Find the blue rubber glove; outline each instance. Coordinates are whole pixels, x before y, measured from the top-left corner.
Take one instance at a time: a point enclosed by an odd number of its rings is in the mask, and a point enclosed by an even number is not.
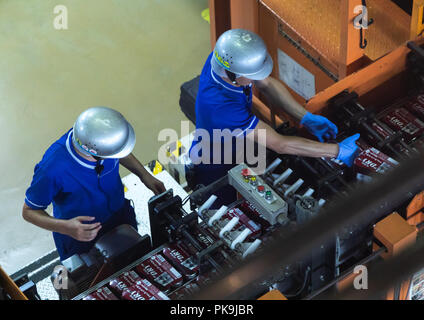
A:
[[[309,112],[302,118],[300,124],[302,125],[311,133],[317,137],[320,142],[324,142],[324,140],[335,139],[338,133],[338,129],[336,125],[323,116],[315,115]]]
[[[352,167],[354,161],[359,151],[359,147],[357,146],[355,142],[359,139],[360,135],[361,134],[356,134],[352,136],[348,138],[347,138],[340,143],[339,144],[339,153],[337,157],[337,159],[341,161],[347,165],[347,166]]]

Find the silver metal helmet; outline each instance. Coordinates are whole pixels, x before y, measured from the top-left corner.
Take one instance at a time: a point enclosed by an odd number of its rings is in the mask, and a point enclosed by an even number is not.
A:
[[[222,34],[219,38],[216,44],[211,62],[212,66],[214,72],[221,76],[225,76],[225,69],[235,74],[239,77],[242,76],[254,80],[262,80],[266,78],[271,74],[273,67],[273,61],[267,50],[265,43],[258,35],[250,31],[242,29],[232,29]]]
[[[132,151],[135,145],[136,141],[135,133],[133,128],[121,113],[110,108],[104,107],[94,107],[83,112],[76,121],[73,127],[73,144],[78,150],[87,155],[103,158],[123,158],[129,155]]]

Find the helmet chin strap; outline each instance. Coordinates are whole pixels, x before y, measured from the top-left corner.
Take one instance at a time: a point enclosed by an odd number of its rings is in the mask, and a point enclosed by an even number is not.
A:
[[[93,156],[96,160],[96,165],[95,170],[98,175],[100,175],[104,169],[104,165],[101,162],[102,159],[98,157]]]
[[[233,73],[233,72],[226,70],[225,69],[226,74],[232,83],[238,85],[237,81],[236,80],[236,74]]]

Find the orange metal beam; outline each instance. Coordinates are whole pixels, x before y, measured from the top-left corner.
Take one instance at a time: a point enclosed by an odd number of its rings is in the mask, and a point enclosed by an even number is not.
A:
[[[424,207],[424,191],[415,196],[406,209],[406,218],[409,224],[414,225],[416,226],[424,221],[424,213],[423,215]]]
[[[360,30],[354,27],[354,19],[358,16],[358,11],[354,10],[359,6],[362,6],[362,0],[347,0],[340,2],[341,22],[340,47],[339,74],[339,79],[346,77],[351,71],[349,67],[364,56],[364,49],[360,49]],[[359,14],[363,11],[361,10]],[[363,33],[365,34],[365,29]]]
[[[240,28],[252,31],[253,32],[258,33],[259,5],[259,0],[231,0],[231,28],[233,29]]]
[[[28,300],[28,299],[17,286],[14,281],[10,278],[4,270],[0,267],[0,284],[6,291],[11,297],[12,299],[17,300]]]
[[[258,300],[287,300],[287,298],[278,290],[272,290],[267,293],[259,298]]]
[[[410,38],[413,39],[421,34],[424,30],[423,18],[424,14],[424,0],[414,0],[413,3],[413,9],[411,19],[411,25]]]
[[[231,19],[230,0],[209,0],[210,20],[210,28],[211,48],[214,49],[216,41],[220,35],[231,28]]]
[[[376,60],[400,46],[406,41],[417,38],[415,37],[410,38],[411,16],[398,6],[397,4],[390,0],[369,0],[367,2],[369,13],[369,18],[373,18],[375,21],[366,32],[366,37],[368,41],[368,45],[364,53],[372,60]],[[413,0],[407,0],[410,2]]]
[[[308,102],[306,106],[308,110],[313,113],[320,113],[327,105],[329,100],[346,89],[350,92],[355,91],[361,96],[369,92],[382,84],[386,81],[394,77],[402,72],[406,69],[406,60],[407,54],[411,51],[405,44],[379,60],[342,80],[336,83],[332,86],[319,93]],[[419,46],[424,42],[422,38],[416,41]]]
[[[415,226],[411,226],[406,220],[401,217],[398,213],[394,212],[376,224],[374,228],[374,236],[387,248],[387,252],[382,254],[382,257],[385,259],[390,258],[398,254],[410,245],[415,243],[417,234],[417,229]]]
[[[385,259],[389,259],[398,254],[415,243],[418,231],[416,227],[411,225],[397,213],[393,213],[376,224],[374,228],[374,236],[389,250],[381,256]],[[409,289],[411,278],[406,281],[404,281],[400,284],[399,293],[399,300],[404,300],[408,299]],[[388,300],[395,300],[395,293],[394,289],[390,289],[387,293],[386,298]]]

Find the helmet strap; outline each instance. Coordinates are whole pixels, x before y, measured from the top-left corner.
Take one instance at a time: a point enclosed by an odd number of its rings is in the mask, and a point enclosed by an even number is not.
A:
[[[236,80],[236,74],[233,73],[233,72],[226,70],[225,71],[228,77],[233,84],[238,84]]]
[[[101,162],[102,158],[96,156],[92,156],[96,161],[96,163],[95,170],[98,175],[100,175],[104,169],[104,165]]]

